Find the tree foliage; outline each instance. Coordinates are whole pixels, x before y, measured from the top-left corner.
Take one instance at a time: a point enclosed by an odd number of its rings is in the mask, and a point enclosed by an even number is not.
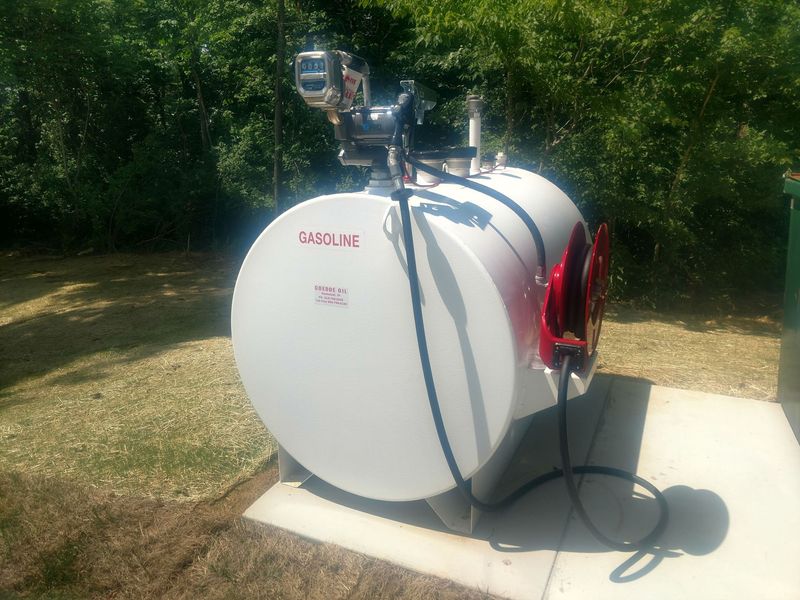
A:
[[[508,151],[513,161],[547,175],[568,191],[595,224],[608,220],[614,240],[616,291],[634,296],[665,288],[721,290],[759,285],[780,286],[785,246],[785,208],[780,198],[781,174],[800,158],[800,131],[797,118],[800,101],[800,6],[778,0],[687,3],[679,0],[597,2],[593,1],[472,1],[468,9],[454,0],[421,3],[404,0],[371,0],[368,4],[383,6],[414,23],[414,41],[442,72],[460,72],[464,83],[490,99],[490,144]]]
[[[569,192],[593,224],[608,220],[613,232],[615,290],[621,295],[647,297],[656,289],[716,292],[757,285],[780,286],[785,244],[785,210],[780,196],[781,174],[800,160],[800,5],[782,0],[732,0],[688,3],[682,0],[490,0],[413,2],[409,0],[303,0],[287,4],[282,182],[273,186],[276,49],[276,5],[258,0],[29,0],[0,3],[0,234],[7,244],[38,244],[69,249],[212,247],[246,243],[274,214],[273,188],[281,187],[289,205],[322,192],[359,187],[365,174],[338,166],[332,133],[319,112],[308,110],[291,89],[291,62],[296,51],[315,47],[351,49],[371,62],[378,99],[391,100],[399,77],[420,78],[442,96],[421,141],[434,144],[466,141],[463,99],[467,92],[482,93],[489,106],[483,130],[488,151],[505,150],[513,163],[541,172]]]

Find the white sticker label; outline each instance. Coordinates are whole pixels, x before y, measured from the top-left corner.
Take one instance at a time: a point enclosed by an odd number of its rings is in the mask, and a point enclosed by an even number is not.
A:
[[[362,74],[358,71],[345,67],[344,72],[344,87],[343,100],[341,104],[345,109],[350,108],[355,98],[355,96],[362,78]]]
[[[314,285],[314,298],[316,304],[345,307],[349,306],[349,298],[348,289],[344,287],[325,285]]]

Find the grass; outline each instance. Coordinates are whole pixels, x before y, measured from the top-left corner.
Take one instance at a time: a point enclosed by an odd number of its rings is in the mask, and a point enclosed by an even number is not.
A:
[[[780,314],[775,307],[778,300],[772,302],[753,303],[746,314],[672,313],[666,316],[652,311],[616,306],[610,308],[602,328],[599,369],[606,372],[646,379],[660,385],[774,402],[777,396],[777,381],[780,352]]]
[[[254,413],[238,380],[230,346],[228,318],[234,272],[228,262],[213,258],[115,256],[68,259],[2,259],[0,270],[0,464],[6,469],[46,475],[53,474],[118,492],[198,499],[216,495],[265,462],[274,450],[274,443]]]
[[[229,309],[236,262],[222,257],[169,255],[147,256],[120,255],[61,259],[0,256],[0,598],[320,598],[482,598],[486,595],[328,545],[309,542],[279,530],[245,524],[239,516],[277,477],[273,441],[252,410],[236,375],[229,338]],[[765,306],[748,315],[705,314],[665,315],[619,306],[611,308],[601,343],[601,370],[649,379],[655,383],[769,400],[774,399],[779,327],[772,308]]]
[[[439,579],[421,575],[326,544],[312,543],[282,531],[245,523],[238,517],[277,477],[274,464],[238,485],[231,493],[212,500],[193,503],[120,495],[55,479],[18,474],[0,474],[0,598],[167,598],[171,599],[284,598],[293,600],[342,598],[365,599],[405,597],[410,599],[477,600],[487,596]]]

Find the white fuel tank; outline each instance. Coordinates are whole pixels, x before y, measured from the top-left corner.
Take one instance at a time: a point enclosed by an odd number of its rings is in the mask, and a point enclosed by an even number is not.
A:
[[[309,471],[338,488],[368,498],[397,501],[429,498],[449,491],[455,486],[435,433],[422,374],[415,333],[398,207],[386,194],[376,190],[319,197],[300,204],[279,217],[259,236],[242,265],[233,298],[232,333],[236,360],[245,388],[257,411],[280,445]],[[546,377],[538,357],[538,319],[543,293],[534,282],[537,259],[532,235],[517,215],[493,198],[453,183],[417,190],[411,199],[414,236],[431,361],[445,424],[461,472],[467,479],[485,465],[508,435],[514,420],[553,403],[553,397],[530,398],[530,379]],[[584,222],[574,203],[552,183],[530,172],[509,167],[474,179],[514,199],[533,217],[544,239],[549,269],[560,260],[575,222]]]

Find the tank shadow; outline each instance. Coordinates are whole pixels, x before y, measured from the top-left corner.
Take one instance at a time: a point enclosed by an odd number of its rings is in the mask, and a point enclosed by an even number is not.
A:
[[[230,305],[237,264],[230,258],[211,255],[186,256],[174,253],[140,258],[133,254],[68,258],[59,260],[51,258],[1,258],[0,263],[0,412],[20,401],[7,391],[28,378],[67,369],[58,382],[69,383],[99,378],[103,375],[90,365],[83,369],[69,368],[71,364],[87,356],[112,350],[130,361],[155,354],[178,343],[230,334]]]
[[[415,220],[425,242],[425,249],[428,262],[433,273],[437,290],[451,317],[457,333],[460,352],[461,352],[475,431],[476,447],[480,456],[486,454],[490,448],[489,431],[483,394],[475,356],[467,329],[468,321],[466,306],[457,279],[448,259],[438,244],[434,234],[425,216],[415,211]]]
[[[641,447],[650,383],[644,380],[597,375],[589,393],[569,403],[570,443],[574,464],[595,464],[594,450],[601,444],[604,450],[600,463],[636,472]],[[560,552],[591,553],[612,552],[593,537],[574,515],[562,480],[556,479],[532,491],[507,510],[483,515],[471,537],[484,540],[497,552],[519,553],[552,550]],[[674,485],[662,490],[669,504],[670,520],[665,532],[650,551],[621,556],[625,560],[608,576],[612,581],[622,583],[638,579],[653,571],[666,558],[675,559],[685,554],[698,556],[711,553],[725,540],[729,525],[729,513],[724,500],[711,490]],[[648,533],[658,519],[658,508],[654,499],[641,493],[630,482],[588,474],[581,481],[581,497],[595,524],[609,536],[620,541],[638,540]],[[532,477],[559,467],[555,407],[536,413],[524,438],[496,490],[499,499]],[[409,502],[381,502],[358,497],[339,490],[315,477],[303,486],[317,496],[372,515],[456,536],[464,536],[446,528],[424,500]],[[656,485],[664,474],[641,473]]]

